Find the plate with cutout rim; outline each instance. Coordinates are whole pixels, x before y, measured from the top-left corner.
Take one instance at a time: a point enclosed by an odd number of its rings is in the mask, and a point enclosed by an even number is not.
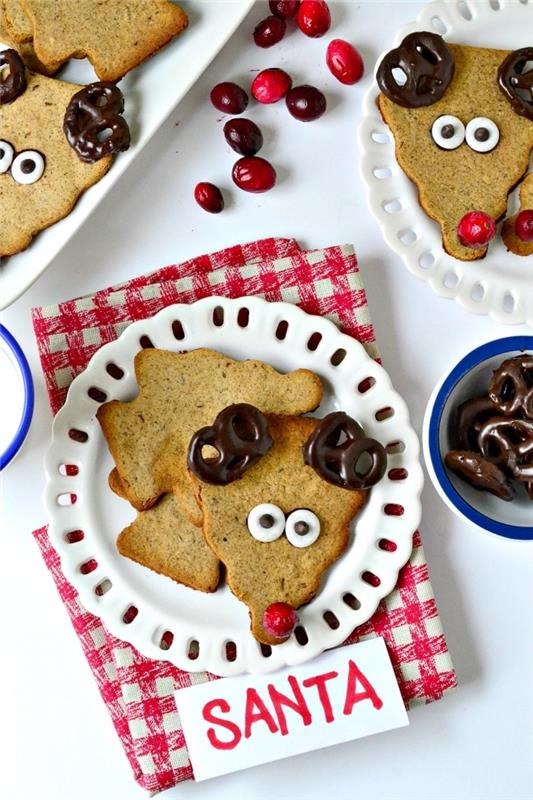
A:
[[[363,117],[358,130],[360,175],[366,187],[369,208],[379,225],[386,242],[416,277],[427,282],[439,296],[456,299],[468,312],[488,315],[500,323],[533,325],[533,259],[517,256],[507,251],[499,234],[491,243],[488,254],[478,261],[463,262],[447,254],[443,249],[439,225],[428,217],[418,202],[417,189],[396,162],[393,137],[380,115],[376,102],[379,91],[375,80],[363,99]],[[515,49],[532,44],[533,14],[533,0],[455,0],[451,2],[436,0],[423,8],[417,20],[401,29],[388,49],[398,45],[407,34],[417,30],[426,30],[438,33],[451,42],[484,47]],[[518,188],[510,195],[509,214],[515,213],[518,208]]]
[[[340,332],[332,322],[306,313],[296,306],[249,297],[233,300],[212,296],[189,305],[179,304],[167,307],[150,319],[132,323],[116,341],[104,345],[70,386],[67,399],[53,422],[52,440],[45,459],[46,483],[44,499],[48,514],[50,538],[60,556],[63,573],[78,592],[84,607],[101,619],[114,636],[129,642],[147,657],[166,660],[187,671],[208,670],[223,677],[245,672],[260,673],[307,661],[324,650],[341,644],[355,628],[370,619],[380,601],[394,589],[400,568],[408,561],[421,514],[420,497],[423,481],[417,437],[411,426],[406,404],[394,390],[386,371],[367,354],[361,343]],[[282,372],[308,367],[322,378],[325,396],[315,415],[321,417],[333,410],[343,409],[388,448],[387,475],[371,491],[368,503],[353,524],[349,547],[325,575],[315,599],[299,610],[300,626],[287,642],[271,648],[261,647],[250,633],[247,609],[224,585],[211,595],[175,583],[119,555],[115,545],[118,532],[136,516],[133,508],[110,491],[106,480],[113,463],[95,414],[102,400],[130,400],[138,393],[133,364],[135,355],[148,341],[158,348],[184,352],[201,347],[214,349],[238,360],[259,359]]]

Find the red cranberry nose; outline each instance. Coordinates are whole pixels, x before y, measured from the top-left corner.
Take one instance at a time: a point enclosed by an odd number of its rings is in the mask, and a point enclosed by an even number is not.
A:
[[[529,243],[533,242],[533,209],[523,209],[518,215],[516,219],[515,226],[516,233],[519,239],[524,242]]]
[[[271,637],[279,639],[285,639],[292,633],[298,622],[298,616],[296,610],[289,604],[282,602],[277,602],[269,605],[263,615],[263,626],[265,630]]]
[[[459,223],[457,230],[458,237],[460,241],[464,246],[475,249],[485,247],[494,238],[496,231],[496,221],[489,215],[482,211],[476,211],[466,213]]]

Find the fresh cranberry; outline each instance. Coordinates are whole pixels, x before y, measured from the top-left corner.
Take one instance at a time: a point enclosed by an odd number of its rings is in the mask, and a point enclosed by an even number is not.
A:
[[[527,209],[520,212],[516,218],[515,225],[516,234],[521,241],[528,243],[533,241],[533,209]]]
[[[215,108],[222,112],[233,115],[242,113],[246,108],[248,104],[248,96],[244,90],[236,84],[232,82],[223,82],[216,85],[212,90],[210,94],[211,101]]]
[[[229,120],[225,125],[223,130],[226,141],[233,150],[242,155],[247,156],[253,156],[260,150],[263,144],[263,137],[261,131],[257,125],[249,119],[241,118]]]
[[[475,249],[485,247],[495,235],[496,231],[496,224],[494,219],[489,215],[481,211],[472,211],[464,215],[459,224],[457,230],[458,238],[464,246]]]
[[[300,4],[300,0],[269,0],[269,6],[272,14],[280,18],[291,18],[295,16],[298,10]]]
[[[358,82],[363,75],[364,69],[364,64],[361,56],[357,49],[347,41],[340,39],[334,39],[329,43],[326,54],[326,62],[329,69],[334,76],[342,83],[348,85],[352,85]]]
[[[252,157],[243,157],[236,162],[233,168],[232,175],[234,183],[242,190],[255,193],[261,193],[269,190],[275,185],[276,179],[276,172],[270,163],[264,159],[259,157],[254,156]]]
[[[317,119],[323,115],[326,110],[327,105],[325,96],[321,91],[314,87],[309,85],[301,85],[290,90],[286,97],[286,104],[288,109],[292,116],[301,121],[312,121]]]
[[[200,207],[206,211],[212,213],[220,213],[224,207],[224,200],[220,189],[214,184],[207,182],[199,182],[195,188],[194,193],[195,198]]]
[[[253,82],[251,88],[252,96],[259,102],[265,104],[275,103],[285,96],[292,86],[292,81],[289,75],[284,71],[278,68],[268,68],[258,73]]]
[[[258,24],[254,31],[253,37],[256,45],[262,48],[268,48],[278,43],[284,37],[286,30],[286,21],[276,16],[269,16]]]
[[[315,38],[323,36],[329,29],[331,25],[331,14],[327,3],[322,0],[303,0],[300,5],[297,16],[297,22],[300,29],[304,34],[310,37]]]
[[[279,639],[285,639],[292,633],[298,622],[298,616],[296,611],[291,605],[281,602],[277,602],[269,605],[265,611],[263,617],[263,626],[265,630],[272,638]]]

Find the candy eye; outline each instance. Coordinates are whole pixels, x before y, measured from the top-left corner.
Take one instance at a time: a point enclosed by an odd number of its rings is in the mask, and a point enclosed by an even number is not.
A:
[[[300,548],[304,548],[310,546],[318,539],[320,532],[320,523],[318,517],[311,511],[307,509],[295,509],[287,518],[285,526],[286,537],[293,546]]]
[[[483,117],[473,118],[467,125],[466,130],[466,141],[469,147],[475,151],[481,153],[486,153],[491,151],[498,145],[500,134],[498,127],[491,119]]]
[[[13,160],[14,154],[14,148],[7,142],[3,140],[0,140],[0,174],[6,173],[9,169]]]
[[[11,173],[13,178],[17,183],[26,185],[35,183],[42,177],[45,167],[45,161],[43,155],[37,151],[33,150],[27,150],[18,154],[14,160],[11,169]]]
[[[260,542],[271,542],[277,539],[283,534],[285,527],[285,515],[279,507],[273,504],[267,503],[256,505],[250,512],[247,521],[248,528],[252,536]]]
[[[453,150],[457,148],[464,142],[465,136],[465,128],[463,124],[457,117],[450,115],[443,115],[436,119],[433,124],[431,132],[434,142],[441,148],[447,150]]]

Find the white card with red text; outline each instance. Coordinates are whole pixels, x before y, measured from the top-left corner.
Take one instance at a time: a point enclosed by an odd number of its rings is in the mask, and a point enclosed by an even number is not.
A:
[[[307,663],[264,675],[246,675],[212,681],[177,690],[175,697],[195,778],[199,781],[298,754],[408,725],[408,718],[383,638],[374,638],[351,646],[336,648]]]

